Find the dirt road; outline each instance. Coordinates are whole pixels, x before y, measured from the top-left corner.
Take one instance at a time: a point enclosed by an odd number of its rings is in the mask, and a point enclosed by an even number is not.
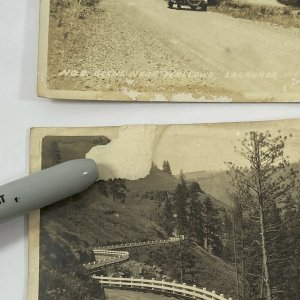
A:
[[[176,300],[176,298],[167,296],[150,293],[144,292],[131,291],[112,289],[105,289],[105,295],[106,293],[107,300],[141,300],[139,299],[148,300]]]
[[[242,100],[271,101],[300,99],[300,30],[295,28],[285,28],[265,23],[239,19],[213,12],[192,11],[188,9],[168,9],[164,0],[103,0],[99,3],[104,12],[90,21],[88,38],[85,45],[85,55],[80,64],[81,69],[88,70],[89,75],[82,79],[82,85],[78,84],[78,89],[83,86],[87,90],[103,89],[120,91],[132,99],[183,100],[195,101],[216,98],[220,101]],[[122,72],[118,76],[102,74],[103,70]],[[78,55],[68,61],[70,69],[76,65]],[[55,84],[66,84],[66,77],[63,82],[59,77]]]

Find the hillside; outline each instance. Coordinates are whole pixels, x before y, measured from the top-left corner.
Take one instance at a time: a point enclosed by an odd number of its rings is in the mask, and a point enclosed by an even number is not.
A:
[[[153,200],[157,197],[157,192],[163,192],[174,193],[176,186],[180,183],[178,176],[167,173],[155,166],[154,165],[151,169],[149,174],[144,178],[134,181],[126,180],[126,184],[128,188],[129,192],[129,200],[134,201],[137,206],[141,206],[145,205],[144,200],[145,198],[149,198]],[[214,205],[222,209],[228,209],[228,201],[224,200],[216,196],[219,193],[211,193],[203,188],[200,183],[201,188],[205,192],[200,194],[200,200],[202,201],[208,196],[209,196]],[[186,179],[189,185],[193,181],[198,181],[198,179],[188,175],[192,173],[186,174]],[[207,185],[209,187],[209,179]]]
[[[230,177],[226,171],[198,171],[200,172],[195,172],[185,173],[187,180],[194,181],[198,182],[204,192],[216,198],[230,207],[232,205],[231,201],[228,196],[228,194],[231,190]]]
[[[107,198],[100,193],[98,188],[99,184],[97,183],[82,195],[75,196],[60,203],[46,208],[41,211],[41,246],[40,253],[41,257],[40,268],[40,299],[51,299],[52,295],[63,296],[67,299],[91,299],[104,300],[105,298],[102,289],[97,283],[93,281],[81,264],[96,260],[92,251],[96,246],[129,241],[137,241],[158,239],[164,237],[165,235],[162,229],[148,219],[138,215],[131,209],[131,205],[123,205],[113,202],[111,198]]]
[[[118,199],[114,202],[110,193],[108,182],[99,181],[83,193],[41,210],[41,260],[40,287],[41,299],[48,299],[52,295],[62,295],[69,299],[78,293],[90,296],[84,299],[97,299],[104,300],[105,296],[100,286],[92,280],[82,265],[95,260],[93,248],[101,245],[118,244],[124,242],[128,242],[163,239],[168,237],[160,225],[161,219],[161,204],[157,200],[149,198],[149,194],[154,196],[156,192],[167,191],[171,193],[175,188],[178,182],[177,178],[154,167],[146,178],[135,181],[125,181],[129,191],[125,203],[121,203]],[[218,269],[220,264],[211,259],[211,255],[204,251],[196,251],[193,247],[193,256],[195,260],[205,262],[207,269],[197,269],[200,278],[204,278],[203,270],[206,278],[204,282],[207,286],[220,284],[218,280],[213,280],[214,272],[211,272],[212,276],[207,275],[209,269],[215,270],[225,278],[231,278],[231,267]],[[174,261],[173,253],[177,249],[158,247],[158,252],[163,251],[165,256]],[[227,281],[220,286],[220,291],[229,291],[232,296],[234,281]],[[146,250],[144,257],[141,253],[137,256],[132,259],[141,260],[148,255]],[[171,274],[166,267],[161,266],[165,273],[176,278],[176,274]],[[207,194],[201,193],[201,199],[205,198]],[[103,193],[104,185],[107,189],[107,194]],[[147,263],[156,264],[155,260]],[[155,257],[159,265],[159,258]],[[143,246],[141,252],[145,251]],[[148,196],[144,195],[148,192]]]
[[[101,286],[91,278],[82,264],[95,261],[93,249],[99,246],[119,243],[161,239],[168,237],[160,225],[162,217],[162,196],[171,196],[179,182],[178,178],[153,166],[149,175],[144,178],[135,181],[125,180],[127,190],[124,202],[112,196],[112,182],[98,181],[83,193],[41,210],[40,259],[40,299],[71,299],[108,300]],[[43,157],[43,168],[51,166],[70,159],[83,158],[92,146],[110,143],[108,137],[48,137],[44,138],[42,151]],[[198,261],[205,261],[208,267],[207,269],[196,269],[200,276],[210,278],[207,287],[214,285],[218,287],[220,283],[212,278],[217,275],[209,276],[206,274],[209,269],[218,271],[224,278],[231,278],[231,269],[220,268],[215,265],[216,261],[210,259],[211,255],[205,252],[199,253],[192,256]],[[220,286],[220,290],[227,291],[232,295],[232,286],[234,281],[225,281],[224,286]],[[162,248],[169,260],[175,259],[172,248]],[[154,260],[146,269],[154,273],[157,268],[153,268]],[[223,207],[222,203],[210,196],[216,206]],[[127,266],[127,272],[132,273],[134,268],[132,265]],[[202,192],[199,199],[203,201],[208,195]],[[141,256],[141,261],[137,261],[134,265],[139,265],[144,261]],[[169,274],[168,270],[162,266],[163,271]]]
[[[178,178],[170,174],[159,169],[157,166],[153,165],[151,169],[149,174],[145,177],[141,179],[134,181],[127,181],[127,185],[129,189],[130,192],[144,193],[148,191],[174,191],[176,186],[179,182]]]
[[[183,242],[181,245],[183,273],[183,282],[189,285],[195,284],[199,287],[204,287],[208,290],[215,290],[217,294],[224,293],[225,297],[229,297],[236,298],[235,275],[234,268],[226,263],[218,257],[212,255],[200,247]],[[162,269],[162,273],[173,279],[180,283],[180,262],[178,258],[180,257],[180,247],[178,244],[170,245],[158,246],[153,246],[131,249],[131,257],[136,260],[141,261],[149,265],[155,265]]]
[[[198,182],[204,192],[214,197],[228,206],[233,205],[228,195],[228,193],[232,192],[231,179],[229,174],[225,171],[199,171],[197,172],[191,172],[185,174],[187,180],[194,181]],[[300,162],[291,163],[291,167],[299,173],[300,173]]]

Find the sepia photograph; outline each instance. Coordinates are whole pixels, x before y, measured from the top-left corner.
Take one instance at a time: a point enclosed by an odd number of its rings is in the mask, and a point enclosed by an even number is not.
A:
[[[300,95],[300,0],[41,0],[38,95],[51,98],[66,99],[133,101],[215,102],[268,102],[299,101]]]
[[[300,120],[190,125],[147,125],[89,128],[36,128],[31,131],[31,173],[73,159],[89,158],[94,160],[99,168],[100,179],[86,191],[65,200],[32,213],[30,217],[29,256],[29,300],[67,299],[112,300],[167,300],[186,299],[221,300],[298,300],[300,295],[299,275],[300,271],[299,243],[300,239],[299,197],[300,193]]]

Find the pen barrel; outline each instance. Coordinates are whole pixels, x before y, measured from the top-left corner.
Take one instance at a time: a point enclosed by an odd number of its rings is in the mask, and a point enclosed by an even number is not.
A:
[[[99,175],[97,165],[93,160],[87,159],[79,159],[66,162],[15,181],[0,186],[0,220],[6,219],[12,217],[21,215],[27,213],[32,210],[47,206],[55,202],[79,193],[86,189],[98,179]]]

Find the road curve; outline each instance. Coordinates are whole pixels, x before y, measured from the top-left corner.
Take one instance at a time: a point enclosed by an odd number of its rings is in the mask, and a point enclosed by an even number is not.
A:
[[[122,243],[123,244],[105,246],[94,249],[94,253],[97,260],[92,263],[84,264],[84,266],[92,276],[92,278],[98,280],[105,287],[109,289],[113,288],[120,289],[137,289],[143,292],[156,292],[169,295],[185,296],[186,298],[197,299],[203,299],[210,300],[215,299],[226,300],[223,294],[217,295],[215,291],[209,292],[204,288],[202,289],[195,286],[197,285],[189,286],[184,283],[179,284],[175,281],[171,282],[165,281],[164,279],[160,280],[140,278],[140,279],[133,278],[113,277],[98,276],[96,275],[103,267],[120,263],[129,259],[129,251],[120,251],[120,249],[128,249],[138,247],[157,245],[173,243],[179,243],[185,237],[181,237],[173,237],[164,240],[160,240],[136,242]],[[129,300],[131,296],[135,297],[135,293],[128,298]],[[227,299],[231,300],[232,298]]]

